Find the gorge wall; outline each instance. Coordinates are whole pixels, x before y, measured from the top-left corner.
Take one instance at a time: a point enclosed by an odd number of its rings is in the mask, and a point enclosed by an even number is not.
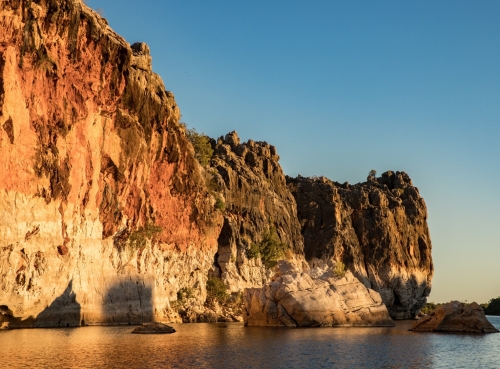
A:
[[[261,242],[264,235],[271,227],[275,229],[280,241],[286,246],[288,259],[293,259],[301,265],[304,247],[299,225],[295,200],[287,187],[285,176],[278,162],[279,158],[275,147],[265,142],[255,142],[251,140],[242,144],[236,132],[232,132],[219,138],[215,146],[215,153],[210,166],[215,169],[215,178],[223,192],[226,206],[223,227],[218,239],[218,251],[216,257],[216,271],[233,291],[241,291],[245,288],[261,286],[269,280],[273,272],[263,264],[261,258],[248,258],[247,251],[255,243]]]
[[[171,92],[166,91],[161,78],[152,71],[148,45],[141,43],[130,45],[108,27],[106,20],[78,0],[8,0],[0,3],[0,322],[15,326],[78,326],[84,324],[127,324],[154,320],[167,322],[180,319],[174,303],[181,288],[188,288],[194,293],[193,302],[201,307],[206,297],[206,284],[209,276],[221,277],[232,293],[267,284],[274,273],[259,257],[249,257],[248,250],[261,241],[272,228],[285,249],[282,256],[304,271],[321,260],[332,263],[342,261],[365,286],[379,291],[393,318],[411,318],[429,295],[432,272],[431,244],[426,221],[425,203],[404,173],[389,173],[356,186],[342,185],[325,179],[285,178],[275,147],[263,142],[241,142],[234,131],[213,142],[214,155],[206,169],[198,163],[183,126],[179,124],[180,111]]]
[[[22,1],[13,0],[0,2],[0,319],[9,320],[11,325],[42,326],[125,323],[176,319],[168,304],[182,286],[192,286],[200,301],[204,299],[207,274],[212,265],[223,217],[214,208],[214,198],[207,192],[202,169],[194,158],[192,148],[178,123],[180,113],[172,93],[165,90],[162,79],[151,71],[151,59],[147,45],[138,43],[131,46],[109,28],[105,20],[78,0],[54,0]]]
[[[304,239],[306,260],[321,259],[342,261],[365,286],[379,292],[392,317],[398,319],[411,319],[425,303],[430,292],[433,269],[431,253],[431,241],[427,224],[427,211],[425,202],[406,173],[388,171],[379,178],[370,176],[367,182],[354,185],[336,183],[325,178],[287,178],[288,185],[297,202],[298,214]]]

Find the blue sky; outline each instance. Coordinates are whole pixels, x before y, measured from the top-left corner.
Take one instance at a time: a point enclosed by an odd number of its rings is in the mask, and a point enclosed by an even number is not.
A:
[[[324,175],[336,181],[363,182],[369,171],[404,170],[411,176],[428,206],[435,272],[430,300],[442,302],[453,299],[483,302],[500,295],[500,123],[500,1],[310,1],[175,1],[87,0],[89,6],[102,9],[111,26],[129,42],[143,41],[149,44],[153,58],[153,68],[163,79],[167,89],[173,91],[187,124],[215,138],[235,129],[242,139],[264,140],[276,146],[285,172],[289,175]]]

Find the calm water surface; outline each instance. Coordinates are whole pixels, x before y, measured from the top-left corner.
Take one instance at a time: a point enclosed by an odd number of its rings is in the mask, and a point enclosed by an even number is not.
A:
[[[398,322],[396,328],[321,328],[299,329],[243,327],[241,323],[197,324],[173,324],[178,333],[167,335],[137,335],[129,334],[134,327],[86,327],[82,328],[19,330],[0,332],[0,368],[189,368],[193,367],[206,368],[500,368],[500,333],[485,335],[421,333],[407,332],[412,322]],[[489,317],[490,321],[500,329],[500,317]]]

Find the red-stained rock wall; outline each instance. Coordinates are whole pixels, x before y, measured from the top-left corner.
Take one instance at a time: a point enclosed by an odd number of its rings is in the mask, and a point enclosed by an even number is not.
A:
[[[200,301],[204,300],[206,278],[213,261],[223,217],[213,209],[214,198],[205,190],[203,173],[178,122],[180,113],[172,93],[166,91],[162,81],[151,69],[151,59],[147,45],[138,43],[131,46],[109,28],[106,21],[79,0],[52,0],[22,1],[10,0],[0,2],[0,302],[12,325],[67,325],[121,323],[149,320],[173,320],[168,304],[182,286],[193,287]]]

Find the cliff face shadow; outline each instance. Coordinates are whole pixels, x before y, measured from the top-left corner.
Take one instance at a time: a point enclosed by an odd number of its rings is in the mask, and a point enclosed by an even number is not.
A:
[[[79,327],[81,323],[80,315],[81,317],[81,305],[76,300],[76,293],[73,291],[72,280],[71,280],[62,295],[58,297],[45,309],[35,318],[34,327]]]
[[[152,322],[154,321],[153,300],[153,294],[150,284],[141,279],[139,280],[130,279],[119,280],[108,289],[103,299],[102,311],[103,319],[102,324],[108,325],[137,324]]]

